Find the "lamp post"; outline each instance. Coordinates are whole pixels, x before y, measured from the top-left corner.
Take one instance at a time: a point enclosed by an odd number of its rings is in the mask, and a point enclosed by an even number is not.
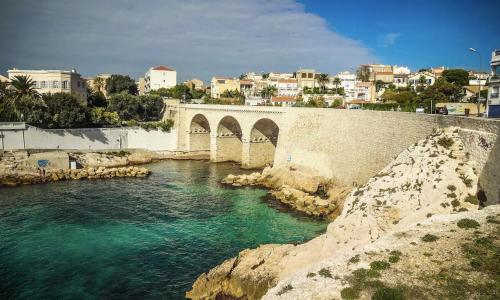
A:
[[[479,117],[480,111],[480,104],[481,86],[481,80],[478,76],[478,85],[479,85],[477,103],[477,114]],[[479,57],[479,64],[480,68],[479,71],[483,70],[482,69],[482,61],[480,52],[473,48],[469,48],[469,51],[472,52],[477,53]]]

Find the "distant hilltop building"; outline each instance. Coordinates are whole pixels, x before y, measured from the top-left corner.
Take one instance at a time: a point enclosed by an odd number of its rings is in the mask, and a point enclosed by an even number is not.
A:
[[[359,71],[360,76],[364,81],[368,81],[372,82],[381,81],[385,83],[394,83],[394,75],[392,66],[388,65],[376,64],[369,64],[367,65],[361,65]]]
[[[8,71],[8,77],[10,81],[16,76],[28,76],[33,81],[35,89],[40,93],[50,93],[63,92],[75,94],[83,105],[86,105],[87,99],[87,88],[85,79],[81,77],[81,75],[74,70],[69,71],[61,70],[22,70],[14,68]]]
[[[145,75],[145,85],[144,89],[145,93],[162,88],[170,88],[174,87],[177,83],[177,75],[176,71],[172,68],[163,66],[159,66],[155,67],[151,67]]]
[[[204,83],[202,80],[195,78],[188,80],[183,83],[191,90],[203,90],[204,88]]]

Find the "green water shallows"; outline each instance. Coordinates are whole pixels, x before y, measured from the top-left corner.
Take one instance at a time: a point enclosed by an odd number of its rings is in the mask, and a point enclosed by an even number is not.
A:
[[[199,274],[206,271],[245,248],[252,248],[264,243],[285,243],[306,241],[325,231],[327,224],[293,214],[274,202],[263,200],[266,190],[251,188],[231,189],[222,187],[217,183],[225,174],[242,172],[233,164],[213,164],[198,161],[164,161],[150,166],[154,174],[147,179],[116,179],[96,181],[73,181],[5,189],[0,189],[0,299],[181,299]]]

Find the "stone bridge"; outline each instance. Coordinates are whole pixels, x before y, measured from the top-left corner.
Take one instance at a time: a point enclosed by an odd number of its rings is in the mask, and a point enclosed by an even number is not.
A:
[[[315,108],[253,107],[248,106],[176,104],[168,105],[166,117],[174,119],[176,126],[178,151],[209,154],[212,162],[232,161],[240,162],[243,168],[258,168],[267,165],[276,165],[294,164],[305,166],[315,170],[318,174],[348,185],[361,185],[381,170],[399,154],[413,144],[431,134],[434,129],[452,126],[458,128],[464,147],[464,151],[469,152],[471,159],[478,162],[476,170],[480,175],[480,183],[494,201],[500,203],[500,191],[498,183],[500,163],[499,150],[500,121],[475,118],[395,112],[331,109]]]
[[[286,113],[286,109],[273,107],[258,107],[223,105],[180,105],[174,109],[178,126],[178,149],[191,152],[210,152],[210,161],[215,162],[232,161],[241,163],[243,168],[256,168],[273,164],[276,150],[279,142],[280,130],[283,118]]]

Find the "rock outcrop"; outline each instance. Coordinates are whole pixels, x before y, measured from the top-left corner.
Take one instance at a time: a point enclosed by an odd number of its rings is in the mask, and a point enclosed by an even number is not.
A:
[[[130,167],[108,168],[104,167],[79,169],[65,169],[53,170],[46,172],[44,176],[40,175],[39,173],[25,172],[19,172],[1,175],[0,176],[0,186],[9,187],[24,185],[61,181],[66,180],[96,179],[100,179],[120,177],[147,177],[151,172],[147,169],[143,167],[139,167],[129,166]]]
[[[347,187],[338,185],[323,177],[314,175],[314,171],[310,169],[293,165],[270,168],[266,167],[261,173],[255,172],[250,174],[236,175],[230,174],[223,179],[222,183],[230,186],[237,187],[249,185],[251,186],[258,185],[271,189],[270,193],[274,198],[296,210],[317,217],[328,218],[333,219],[340,211],[343,199],[347,196],[351,189]]]
[[[302,299],[325,299],[340,298],[340,290],[348,286],[348,277],[344,278],[344,273],[335,274],[336,270],[352,270],[346,262],[359,260],[353,257],[356,253],[366,255],[374,247],[378,249],[396,249],[402,253],[406,253],[405,247],[422,237],[424,230],[411,235],[407,232],[420,228],[424,224],[428,224],[425,230],[440,232],[447,229],[442,224],[456,221],[461,216],[487,218],[477,211],[479,202],[476,196],[478,177],[473,168],[474,164],[463,151],[463,147],[457,133],[452,128],[444,131],[439,131],[405,150],[383,170],[364,185],[352,191],[345,201],[342,213],[329,225],[326,233],[304,244],[286,248],[271,264],[251,259],[266,254],[266,247],[243,251],[248,261],[245,265],[257,265],[268,273],[269,290],[263,298]],[[213,299],[220,293],[226,295],[251,299],[260,299],[250,287],[255,285],[262,286],[256,274],[251,270],[237,276],[246,280],[241,286],[233,280],[231,288],[227,288],[228,275],[216,267],[207,274],[200,275],[187,296],[196,299]],[[242,180],[233,178],[233,182]],[[274,281],[278,283],[273,289]]]

